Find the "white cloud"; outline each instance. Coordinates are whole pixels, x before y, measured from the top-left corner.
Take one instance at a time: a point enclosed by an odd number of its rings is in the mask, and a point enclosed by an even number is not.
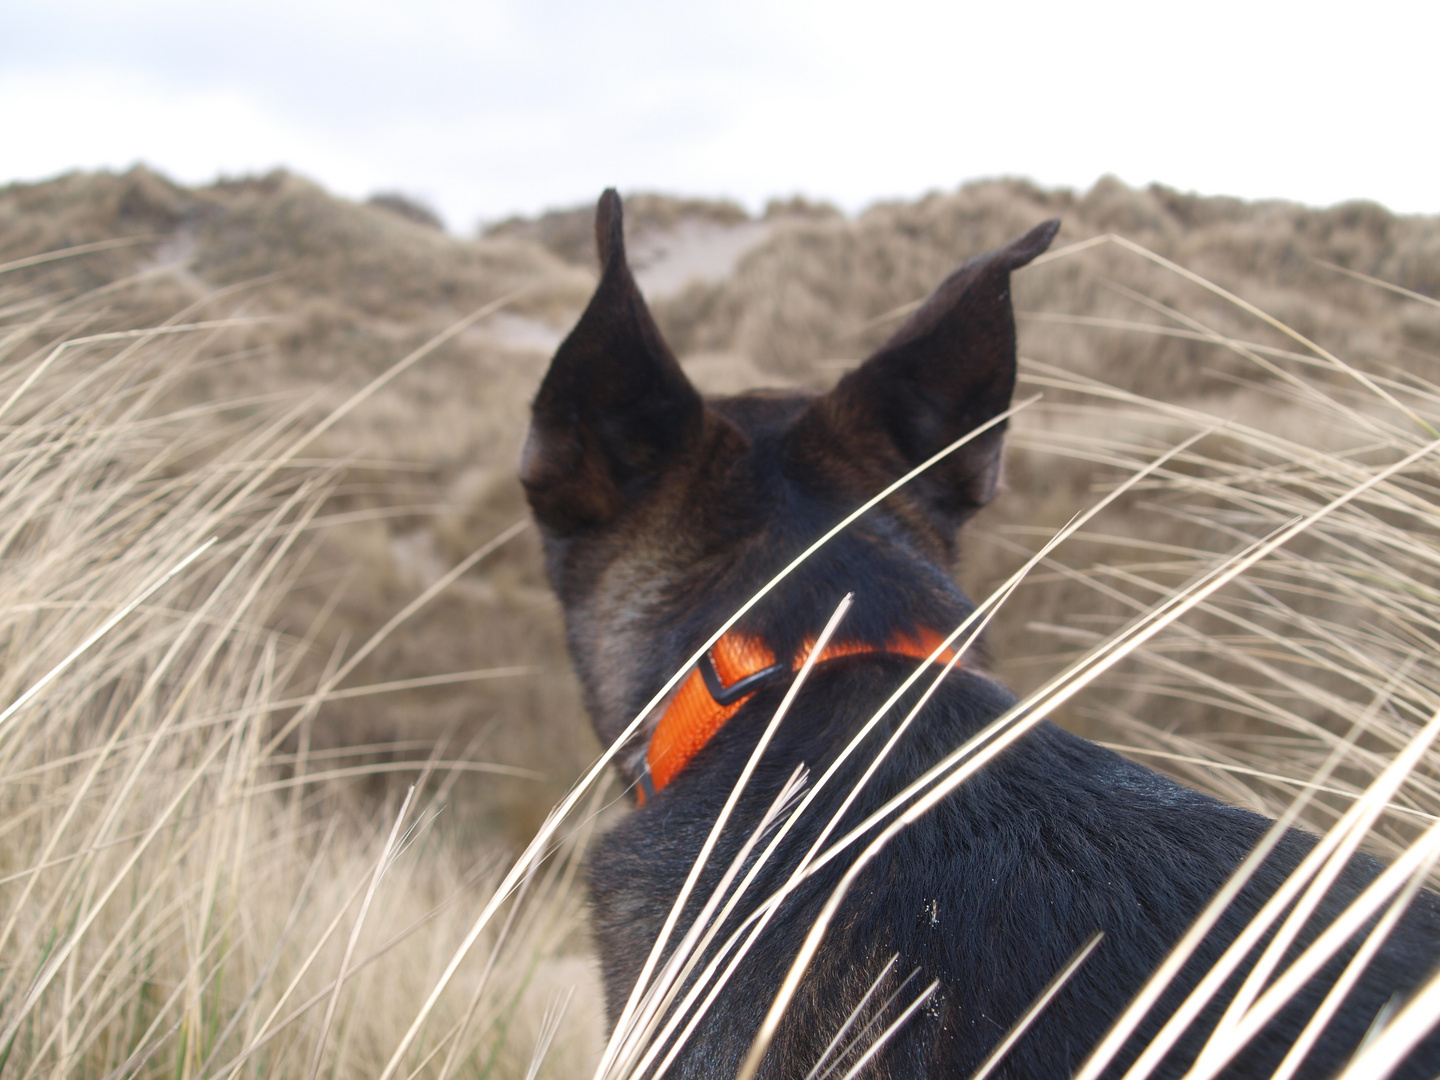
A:
[[[143,160],[188,182],[286,164],[347,195],[394,187],[427,197],[462,231],[478,218],[588,199],[604,184],[737,196],[756,206],[769,195],[803,191],[854,208],[879,197],[946,188],[978,175],[1019,174],[1083,188],[1104,172],[1201,191],[1329,202],[1363,195],[1407,211],[1440,212],[1431,139],[1431,44],[1440,30],[1440,11],[1374,3],[1338,22],[1316,7],[1215,0],[1201,8],[1146,3],[986,5],[894,0],[883,8],[841,0],[738,0],[722,7],[650,1],[517,0],[252,0],[244,4],[162,0],[21,0],[10,5],[0,47],[0,179]]]
[[[383,180],[383,173],[366,161],[365,155],[278,115],[252,96],[236,90],[176,91],[160,82],[130,71],[53,69],[0,75],[0,115],[7,116],[6,135],[0,142],[0,176],[35,177],[74,168],[123,167],[140,160],[154,165],[181,181],[204,182],[220,174],[236,174],[285,164],[324,178],[342,192],[360,193]]]

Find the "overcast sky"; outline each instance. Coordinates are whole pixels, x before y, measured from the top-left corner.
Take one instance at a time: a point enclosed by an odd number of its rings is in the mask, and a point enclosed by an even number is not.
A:
[[[0,181],[41,178],[75,167],[125,168],[139,159],[186,183],[285,165],[347,196],[399,189],[435,205],[453,230],[466,233],[480,220],[591,200],[602,187],[728,196],[757,209],[771,196],[801,193],[855,210],[879,198],[920,194],[981,176],[1012,175],[1083,188],[1108,171],[1135,185],[1158,180],[1186,190],[1326,203],[1366,196],[1401,212],[1440,213],[1440,151],[1435,144],[1440,4],[1160,3],[967,3],[734,0],[712,5],[676,0],[246,0],[0,0]]]

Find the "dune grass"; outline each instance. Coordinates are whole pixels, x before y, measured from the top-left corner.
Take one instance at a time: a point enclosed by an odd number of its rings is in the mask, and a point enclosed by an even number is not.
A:
[[[396,615],[377,637],[333,654],[320,681],[305,686],[302,664],[319,624],[286,633],[274,628],[276,607],[308,565],[340,470],[299,456],[344,407],[316,423],[309,403],[219,402],[204,408],[172,406],[178,382],[225,354],[225,321],[171,323],[121,334],[46,337],[57,306],[41,304],[4,328],[0,403],[0,506],[3,510],[0,759],[0,1076],[371,1076],[471,908],[492,894],[504,844],[473,838],[473,828],[444,812],[477,777],[529,771],[475,760],[472,747],[444,743],[312,750],[309,733],[325,702],[396,688],[340,686],[359,660],[439,588]],[[546,848],[407,1063],[433,1076],[510,1075],[528,1067],[546,1001],[568,1001],[569,986],[588,977],[584,961],[556,955],[577,930],[576,868],[587,834],[584,827]],[[551,1051],[559,1069],[584,1048],[585,1024],[577,1021]],[[383,784],[368,795],[358,782],[399,773],[414,782],[406,796]],[[446,576],[452,581],[525,526],[519,522]],[[462,673],[468,679],[515,675],[503,669]],[[95,299],[66,303],[83,312]]]
[[[456,740],[317,748],[309,737],[319,715],[395,685],[345,683],[382,638],[405,634],[405,619],[498,550],[487,541],[362,642],[324,635],[325,604],[308,625],[277,628],[279,611],[319,545],[344,465],[304,456],[318,434],[312,403],[254,398],[195,405],[176,389],[194,371],[224,360],[233,321],[183,311],[165,325],[91,333],[104,297],[59,303],[12,288],[0,302],[0,649],[0,1076],[361,1076],[658,1075],[702,1010],[722,1007],[726,968],[762,931],[779,900],[746,890],[826,777],[799,774],[673,951],[661,947],[606,1048],[597,1041],[598,990],[580,944],[579,860],[606,793],[606,754],[577,783],[520,855],[451,814],[466,786],[515,767],[488,765]],[[1181,335],[1253,372],[1232,398],[1168,403],[1076,374],[1054,342],[1024,365],[1010,442],[1022,460],[1083,464],[1103,481],[1085,496],[1089,511],[1059,530],[1024,523],[977,537],[1010,562],[976,618],[1004,620],[1015,590],[1059,590],[1058,616],[1028,629],[1057,643],[1020,710],[1001,718],[847,836],[823,834],[792,880],[833,859],[864,859],[1046,714],[1087,719],[1122,751],[1228,799],[1322,832],[1326,841],[1293,881],[1297,914],[1266,915],[1291,928],[1358,844],[1394,862],[1356,920],[1398,908],[1440,857],[1440,676],[1434,660],[1440,631],[1439,386],[1421,361],[1348,363],[1261,311],[1118,237],[1051,256],[1052,265],[1082,267],[1101,250],[1157,266],[1257,325],[1253,341],[1168,298],[1147,322],[1052,310],[1027,315],[1080,335]],[[1250,980],[1193,1075],[1212,1076],[1339,932],[1266,984]],[[890,1019],[840,1031],[821,1073],[851,1076],[932,988],[888,982],[883,970],[872,988]],[[1377,1075],[1440,1015],[1436,984],[1393,1012],[1346,1075]],[[715,960],[716,929],[737,909],[750,921]],[[1123,1041],[1126,1020],[1081,1075],[1097,1075]],[[453,675],[505,678],[513,666]],[[377,781],[410,772],[414,786]],[[808,947],[824,949],[823,919]]]

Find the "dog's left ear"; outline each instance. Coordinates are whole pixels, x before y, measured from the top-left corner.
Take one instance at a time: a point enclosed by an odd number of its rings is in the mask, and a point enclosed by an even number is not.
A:
[[[883,346],[814,405],[800,428],[817,423],[851,449],[851,458],[863,455],[869,465],[879,462],[897,477],[1009,408],[1016,377],[1016,333],[1010,293],[1010,274],[1046,250],[1061,223],[1051,219],[1003,247],[969,260],[952,273]],[[998,481],[1004,422],[966,443],[912,482],[913,488],[943,527],[954,528],[993,497]]]
[[[532,407],[532,422],[522,458],[521,479],[538,522],[561,535],[610,520],[646,492],[681,451],[700,436],[704,404],[664,342],[631,274],[625,255],[621,199],[612,188],[601,196],[596,213],[596,236],[603,277],[577,325],[559,347]]]

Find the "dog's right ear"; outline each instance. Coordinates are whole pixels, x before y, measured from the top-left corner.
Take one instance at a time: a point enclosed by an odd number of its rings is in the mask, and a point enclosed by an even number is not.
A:
[[[663,340],[628,267],[624,245],[621,198],[610,188],[600,197],[596,217],[596,237],[602,271],[601,281],[580,320],[558,349],[532,406],[532,421],[521,464],[521,479],[538,522],[561,535],[608,521],[651,487],[672,460],[701,434],[704,404]]]
[[[841,446],[851,461],[880,471],[873,482],[889,482],[1008,409],[1016,377],[1016,333],[1010,294],[1010,275],[1046,250],[1060,222],[1049,220],[1000,248],[969,260],[950,275],[888,341],[809,410],[797,425],[791,442],[795,453],[817,459]],[[998,481],[1004,421],[983,431],[922,474],[908,490],[948,534],[994,495]]]

